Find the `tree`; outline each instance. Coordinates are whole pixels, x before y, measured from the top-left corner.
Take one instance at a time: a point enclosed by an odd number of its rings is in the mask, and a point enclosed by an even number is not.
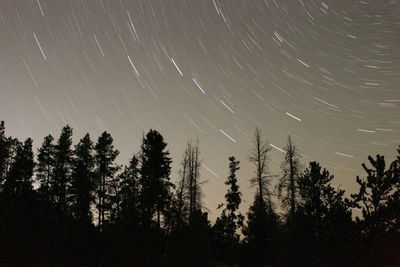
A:
[[[243,216],[239,213],[237,211],[241,202],[241,198],[242,194],[239,190],[239,185],[237,184],[236,171],[240,169],[238,165],[239,165],[239,161],[236,161],[235,157],[231,156],[233,157],[229,157],[229,164],[230,174],[227,179],[225,183],[229,187],[225,196],[226,203],[218,206],[221,207],[225,206],[221,214],[217,219],[213,227],[214,240],[217,244],[217,246],[221,247],[223,258],[233,258],[232,252],[237,246],[239,242],[240,237],[238,230],[242,227],[243,223]]]
[[[202,194],[201,190],[200,171],[201,162],[199,158],[200,157],[200,153],[198,145],[198,139],[194,145],[191,140],[189,140],[186,147],[179,172],[180,179],[178,180],[175,192],[172,199],[169,209],[169,213],[167,219],[170,230],[182,230],[182,226],[186,226],[192,222],[194,218],[193,214],[196,212],[201,214],[202,205],[201,198]],[[196,215],[196,219],[201,217]]]
[[[161,215],[165,213],[167,204],[171,199],[171,188],[173,185],[170,181],[171,158],[169,156],[169,152],[165,150],[167,145],[164,140],[161,134],[155,130],[150,130],[144,138],[143,137],[141,148],[141,172],[140,170],[141,178],[141,202],[143,224],[149,227],[155,214],[158,228],[161,228]]]
[[[262,134],[258,128],[256,128],[253,141],[254,146],[250,153],[249,160],[255,167],[255,176],[251,180],[251,184],[257,187],[257,195],[259,203],[258,207],[259,206],[264,206],[263,202],[265,202],[272,207],[271,194],[270,188],[269,188],[271,176],[268,173],[267,164],[268,158],[268,154],[271,148],[267,142],[263,140]]]
[[[56,206],[62,213],[66,214],[68,206],[67,199],[67,194],[69,185],[70,187],[71,177],[71,168],[73,152],[71,147],[72,145],[72,128],[67,124],[62,130],[59,138],[55,146],[54,159],[54,178],[53,183],[51,186],[51,193],[54,197],[55,202]]]
[[[91,204],[93,200],[94,180],[94,175],[93,170],[94,166],[93,145],[89,134],[86,134],[75,147],[72,165],[72,179],[70,191],[72,206],[72,212],[75,219],[85,225],[90,225],[92,222],[92,215],[90,209]]]
[[[393,192],[392,194],[388,196],[387,210],[386,214],[388,215],[388,226],[389,230],[397,234],[397,236],[400,236],[400,144],[397,150],[398,154],[396,158],[392,163],[389,170],[394,181]]]
[[[184,156],[181,162],[181,168],[179,171],[180,179],[178,182],[176,189],[175,196],[173,199],[171,207],[171,213],[169,218],[169,223],[172,229],[176,230],[180,229],[183,225],[188,223],[189,212],[189,208],[190,204],[188,203],[189,197],[188,188],[189,190],[188,182],[189,162],[189,158],[191,154],[191,146],[189,147],[190,142],[188,142],[188,145],[184,152]]]
[[[219,206],[220,207],[225,206],[220,217],[217,218],[216,222],[214,227],[217,232],[217,235],[220,235],[220,239],[231,244],[236,244],[239,240],[239,235],[236,231],[242,226],[243,220],[243,216],[239,213],[237,211],[241,202],[241,198],[242,194],[239,190],[239,185],[237,184],[236,171],[240,169],[238,166],[239,162],[233,156],[229,158],[230,163],[229,165],[230,173],[225,184],[229,186],[229,187],[225,196],[226,203]]]
[[[299,152],[296,147],[293,143],[291,136],[289,134],[285,151],[285,156],[284,160],[281,165],[282,175],[278,185],[278,197],[281,199],[283,207],[289,210],[288,218],[293,218],[295,213],[298,202],[298,180],[301,173],[301,169],[300,156]]]
[[[298,182],[300,199],[299,211],[298,213],[303,219],[302,223],[309,229],[308,234],[314,238],[312,239],[317,239],[323,236],[328,236],[331,238],[339,234],[339,228],[348,226],[351,222],[351,217],[350,204],[348,200],[344,198],[344,190],[333,188],[330,183],[334,177],[325,169],[322,170],[321,166],[316,162],[310,162],[309,166],[299,178]]]
[[[121,218],[122,222],[130,226],[134,226],[138,225],[139,209],[139,189],[140,191],[139,182],[139,173],[140,171],[138,158],[134,155],[130,161],[128,166],[125,166],[124,171],[119,175],[120,185],[120,193],[121,209]]]
[[[38,192],[47,200],[52,203],[55,197],[50,194],[51,190],[51,185],[54,184],[54,168],[55,162],[54,158],[55,154],[55,147],[53,143],[54,139],[51,135],[45,137],[41,147],[38,149],[36,171],[36,180],[39,184]]]
[[[28,138],[23,144],[20,143],[17,148],[17,152],[14,160],[11,166],[5,181],[4,188],[5,193],[15,196],[23,196],[31,192],[33,188],[32,183],[32,178],[34,166],[34,157],[32,149],[32,139]]]
[[[256,129],[253,141],[254,146],[250,153],[249,160],[256,167],[255,176],[251,180],[251,184],[256,186],[257,188],[254,201],[249,210],[248,215],[247,227],[244,228],[243,233],[245,234],[247,243],[249,244],[252,250],[258,251],[262,249],[268,251],[261,253],[261,252],[254,256],[254,261],[258,262],[258,264],[265,263],[265,261],[271,252],[271,248],[274,241],[274,233],[276,232],[278,224],[278,218],[274,210],[271,198],[272,194],[270,188],[269,189],[271,176],[268,173],[267,165],[268,157],[268,153],[271,149],[267,142],[262,139],[262,135],[258,128]]]
[[[1,121],[0,124],[0,186],[2,185],[4,180],[6,176],[7,166],[7,162],[9,158],[10,154],[10,145],[9,140],[5,135],[5,128],[4,121]]]
[[[21,144],[18,140],[18,139],[10,137],[6,137],[5,132],[5,125],[4,121],[1,121],[0,124],[0,193],[2,188],[3,187],[7,176],[11,166],[16,158],[17,151],[18,149]]]
[[[368,158],[372,168],[368,168],[365,163],[361,165],[367,174],[366,178],[356,177],[356,182],[359,184],[360,188],[358,193],[352,195],[353,198],[357,207],[362,209],[363,221],[359,221],[362,226],[363,232],[367,234],[372,240],[387,233],[394,225],[398,232],[399,227],[395,222],[399,220],[392,217],[399,210],[394,207],[399,206],[399,157],[393,162],[387,171],[384,156],[377,155],[375,159],[370,156]]]
[[[98,214],[98,226],[101,232],[103,229],[103,227],[111,212],[111,208],[113,203],[111,201],[113,196],[111,191],[114,182],[114,177],[116,173],[119,169],[119,167],[115,162],[116,157],[119,155],[119,151],[114,148],[113,143],[113,139],[110,134],[105,131],[99,138],[95,146],[95,187],[97,204]]]

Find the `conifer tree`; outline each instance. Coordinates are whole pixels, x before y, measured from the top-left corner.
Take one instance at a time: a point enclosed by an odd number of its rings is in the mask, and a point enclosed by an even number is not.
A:
[[[95,177],[96,205],[98,212],[98,226],[101,232],[102,231],[107,219],[111,216],[111,209],[113,204],[111,201],[113,197],[112,187],[115,179],[115,175],[119,168],[119,167],[115,162],[116,158],[119,154],[119,151],[114,148],[113,143],[113,139],[109,133],[103,132],[99,138],[95,146]]]
[[[5,128],[4,121],[1,121],[0,124],[0,187],[1,187],[3,183],[6,176],[7,166],[7,162],[9,158],[10,154],[10,145],[9,140],[5,135]]]
[[[32,181],[33,170],[35,165],[34,160],[34,155],[32,149],[32,139],[28,138],[22,145],[21,143],[17,146],[17,150],[15,158],[11,166],[5,181],[4,190],[7,194],[12,195],[19,196],[23,196],[31,192],[33,188]]]
[[[121,218],[122,222],[130,226],[134,226],[138,225],[139,215],[139,194],[140,190],[139,183],[140,176],[139,175],[140,170],[139,166],[139,162],[138,158],[134,155],[131,159],[128,166],[125,166],[124,170],[119,176],[120,184],[120,188],[121,214]]]
[[[388,225],[387,225],[389,232],[394,232],[400,238],[400,144],[397,150],[398,153],[396,159],[392,163],[389,170],[391,174],[394,183],[393,188],[392,194],[388,196],[388,201],[387,205],[386,214],[388,218]]]
[[[15,160],[16,158],[16,154],[18,149],[21,144],[19,140],[15,138],[5,136],[5,125],[4,121],[1,121],[0,124],[0,193],[3,188],[5,181],[11,166]]]
[[[225,183],[229,187],[225,196],[226,203],[219,206],[225,206],[220,217],[217,218],[216,222],[214,227],[221,240],[230,244],[236,244],[239,240],[239,235],[236,231],[242,226],[243,220],[243,216],[239,213],[237,211],[241,202],[241,196],[242,194],[239,190],[239,185],[237,184],[236,171],[240,169],[238,165],[239,165],[239,161],[236,161],[235,157],[231,156],[233,157],[229,157],[229,164],[230,174],[227,179]]]
[[[54,159],[55,153],[55,145],[53,144],[54,138],[50,135],[45,137],[41,147],[38,149],[36,171],[36,180],[39,184],[38,191],[44,198],[52,203],[55,197],[50,194],[51,190],[51,185],[54,184],[54,168],[55,163]]]
[[[394,224],[395,229],[400,227],[392,222],[399,221],[397,217],[394,221],[392,219],[393,215],[399,212],[395,207],[399,205],[400,201],[399,200],[399,158],[396,159],[386,171],[386,166],[384,156],[377,155],[375,159],[370,156],[368,158],[372,168],[367,167],[366,163],[361,165],[367,174],[366,178],[361,178],[357,176],[356,181],[359,184],[360,188],[358,193],[352,195],[357,207],[362,209],[363,221],[360,222],[364,232],[366,232],[369,238],[374,239],[384,234],[391,229]]]
[[[67,214],[68,205],[67,201],[68,196],[67,194],[71,181],[71,168],[73,152],[71,147],[72,145],[72,128],[67,124],[62,130],[59,138],[55,146],[54,161],[54,178],[53,183],[51,186],[51,194],[54,195],[55,205],[62,213]]]
[[[94,166],[93,144],[88,133],[86,134],[75,147],[72,168],[72,181],[70,190],[73,216],[78,221],[83,224],[89,225],[92,221],[92,215],[90,209],[91,204],[93,200],[94,180],[94,174],[93,170]]]
[[[351,223],[351,217],[350,204],[348,200],[344,198],[345,191],[340,189],[335,189],[330,183],[333,178],[326,169],[322,169],[320,165],[316,162],[310,162],[309,166],[299,178],[298,182],[300,199],[299,215],[302,219],[302,222],[308,230],[308,235],[314,239],[318,239],[322,236],[328,236],[333,237],[339,233],[338,229],[342,227],[341,232]]]
[[[159,229],[161,226],[161,215],[165,214],[167,204],[171,199],[171,188],[173,185],[170,181],[171,159],[167,150],[165,150],[167,145],[164,140],[161,134],[155,130],[150,130],[144,138],[143,137],[141,148],[141,177],[140,181],[141,187],[141,197],[142,223],[147,226],[150,226],[154,215],[156,216],[156,222]]]

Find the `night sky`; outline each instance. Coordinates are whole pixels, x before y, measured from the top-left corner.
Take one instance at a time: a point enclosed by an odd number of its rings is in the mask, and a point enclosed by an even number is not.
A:
[[[391,161],[400,142],[400,3],[395,0],[336,1],[294,0],[162,0],[0,0],[0,120],[5,120],[8,134],[22,139],[32,137],[36,149],[49,132],[58,138],[62,126],[69,124],[73,127],[75,143],[88,131],[94,141],[104,129],[111,133],[120,152],[118,162],[126,164],[131,155],[139,151],[142,135],[152,128],[157,130],[164,136],[174,162],[171,176],[175,181],[187,139],[198,139],[203,163],[201,170],[205,206],[209,208],[212,219],[219,215],[215,208],[223,199],[226,189],[224,182],[228,172],[228,157],[233,154],[242,162],[238,176],[245,201],[242,209],[247,209],[255,190],[249,183],[253,170],[247,159],[255,126],[259,127],[272,147],[269,166],[272,174],[278,174],[287,135],[291,134],[303,155],[303,163],[316,159],[335,176],[334,184],[353,193],[356,189],[355,176],[363,173],[361,162],[367,162],[367,155],[383,154]]]

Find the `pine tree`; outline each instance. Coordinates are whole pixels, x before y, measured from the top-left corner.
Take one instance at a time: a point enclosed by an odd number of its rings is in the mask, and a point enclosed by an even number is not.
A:
[[[299,178],[298,182],[300,199],[299,215],[303,218],[302,222],[308,230],[309,236],[316,240],[322,236],[328,236],[333,237],[339,233],[337,230],[341,227],[345,227],[351,223],[351,217],[350,204],[348,200],[344,198],[344,190],[333,188],[330,183],[333,178],[326,169],[322,169],[320,165],[316,162],[310,162],[309,166]]]
[[[17,150],[15,158],[11,166],[5,181],[4,190],[7,194],[17,196],[23,196],[31,192],[33,188],[32,181],[33,170],[35,165],[34,160],[34,155],[32,149],[32,139],[28,138],[22,145],[21,143],[17,146]]]
[[[70,191],[72,206],[72,210],[74,218],[81,223],[87,225],[91,224],[92,218],[90,207],[93,200],[94,180],[94,175],[93,171],[94,165],[93,144],[88,133],[86,134],[75,147],[72,169],[72,181]]]
[[[226,203],[219,206],[225,206],[220,217],[217,218],[214,228],[220,236],[219,238],[225,242],[234,245],[239,241],[239,235],[237,232],[242,225],[243,221],[243,216],[239,213],[237,211],[241,202],[241,197],[242,193],[239,191],[239,187],[237,183],[236,171],[240,169],[238,166],[240,161],[236,161],[235,157],[229,157],[230,164],[229,165],[230,173],[225,184],[229,186],[229,187],[225,196]]]
[[[9,158],[10,154],[10,145],[9,140],[5,135],[5,128],[4,121],[1,121],[0,124],[0,185],[1,187],[3,183],[6,176],[7,166],[7,162]]]
[[[140,176],[139,175],[140,168],[139,167],[139,161],[137,157],[133,156],[129,163],[129,165],[125,167],[123,172],[119,175],[120,183],[120,187],[121,215],[121,219],[124,224],[131,226],[137,226],[139,217],[139,194],[140,190],[139,183]]]
[[[8,175],[9,170],[16,158],[17,151],[19,147],[21,144],[18,139],[10,137],[5,136],[5,125],[4,121],[1,121],[0,124],[0,192],[2,191],[5,181],[5,180]]]
[[[67,201],[68,195],[67,197],[68,188],[71,182],[71,168],[73,152],[71,147],[72,145],[72,128],[67,124],[62,130],[59,138],[55,146],[54,161],[54,178],[53,183],[51,186],[51,195],[54,195],[54,199],[56,207],[63,213],[67,214],[68,205]]]
[[[399,169],[398,157],[392,164],[390,168],[387,171],[384,156],[377,155],[375,159],[370,156],[368,158],[373,168],[368,168],[365,163],[361,165],[367,174],[366,178],[356,177],[356,182],[359,184],[360,188],[358,193],[352,195],[357,207],[362,208],[363,220],[360,222],[364,232],[366,232],[369,238],[375,239],[389,231],[393,223],[392,216],[392,212],[396,212],[396,207],[399,203]],[[395,228],[399,229],[398,224]],[[388,210],[388,206],[392,207]]]
[[[119,168],[119,167],[115,162],[116,157],[119,155],[119,151],[114,148],[113,143],[113,139],[109,133],[103,132],[99,138],[95,146],[95,183],[96,199],[98,214],[98,226],[101,232],[104,226],[111,215],[112,201],[113,196],[112,187],[115,182],[115,175]]]
[[[140,179],[141,187],[141,197],[142,219],[144,224],[148,226],[151,224],[154,215],[156,215],[156,222],[159,229],[161,226],[161,216],[166,210],[166,205],[171,199],[171,188],[173,185],[170,181],[171,158],[169,156],[169,152],[165,150],[167,145],[164,141],[162,135],[158,132],[151,129],[143,139],[141,147],[141,181]]]
[[[51,135],[45,137],[41,147],[38,150],[37,158],[36,175],[36,180],[39,184],[38,192],[43,196],[43,198],[53,203],[55,197],[50,194],[51,190],[51,185],[54,184],[54,171],[55,163],[54,159],[55,153],[55,147],[53,143],[54,139]]]
[[[298,180],[301,173],[301,169],[300,156],[299,152],[296,147],[293,143],[291,136],[289,134],[287,144],[285,148],[285,158],[281,165],[282,175],[278,185],[278,197],[281,199],[283,207],[289,209],[288,217],[290,220],[294,216],[298,202]]]
[[[388,196],[388,201],[386,210],[386,214],[388,219],[388,223],[387,227],[389,232],[396,233],[397,236],[400,236],[400,144],[397,150],[398,154],[396,158],[392,163],[389,170],[393,180],[394,184],[392,194]]]

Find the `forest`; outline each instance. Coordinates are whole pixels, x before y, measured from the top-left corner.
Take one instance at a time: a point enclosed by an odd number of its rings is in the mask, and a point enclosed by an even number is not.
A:
[[[224,202],[218,206],[219,215],[213,223],[208,217],[207,208],[202,205],[202,184],[199,173],[201,162],[198,141],[189,140],[180,163],[179,181],[172,183],[171,178],[171,160],[166,141],[158,131],[152,129],[142,137],[140,151],[134,153],[126,167],[117,164],[118,150],[114,147],[112,135],[105,131],[94,141],[88,133],[75,145],[72,140],[73,129],[66,124],[58,138],[48,135],[34,153],[31,138],[22,141],[7,135],[4,120],[0,125],[0,265],[13,266],[260,266],[398,266],[400,259],[400,147],[393,162],[386,163],[383,155],[367,156],[368,161],[362,165],[365,174],[354,178],[359,188],[350,194],[332,185],[333,175],[316,161],[305,164],[301,161],[301,154],[289,135],[279,177],[269,175],[268,160],[271,148],[259,130],[255,129],[248,159],[254,166],[253,177],[237,177],[236,173],[241,163],[231,155],[226,170]],[[241,214],[242,195],[237,179],[248,179],[254,188],[255,194],[247,214]],[[271,186],[274,178],[278,186]],[[277,212],[278,204],[284,212]]]

